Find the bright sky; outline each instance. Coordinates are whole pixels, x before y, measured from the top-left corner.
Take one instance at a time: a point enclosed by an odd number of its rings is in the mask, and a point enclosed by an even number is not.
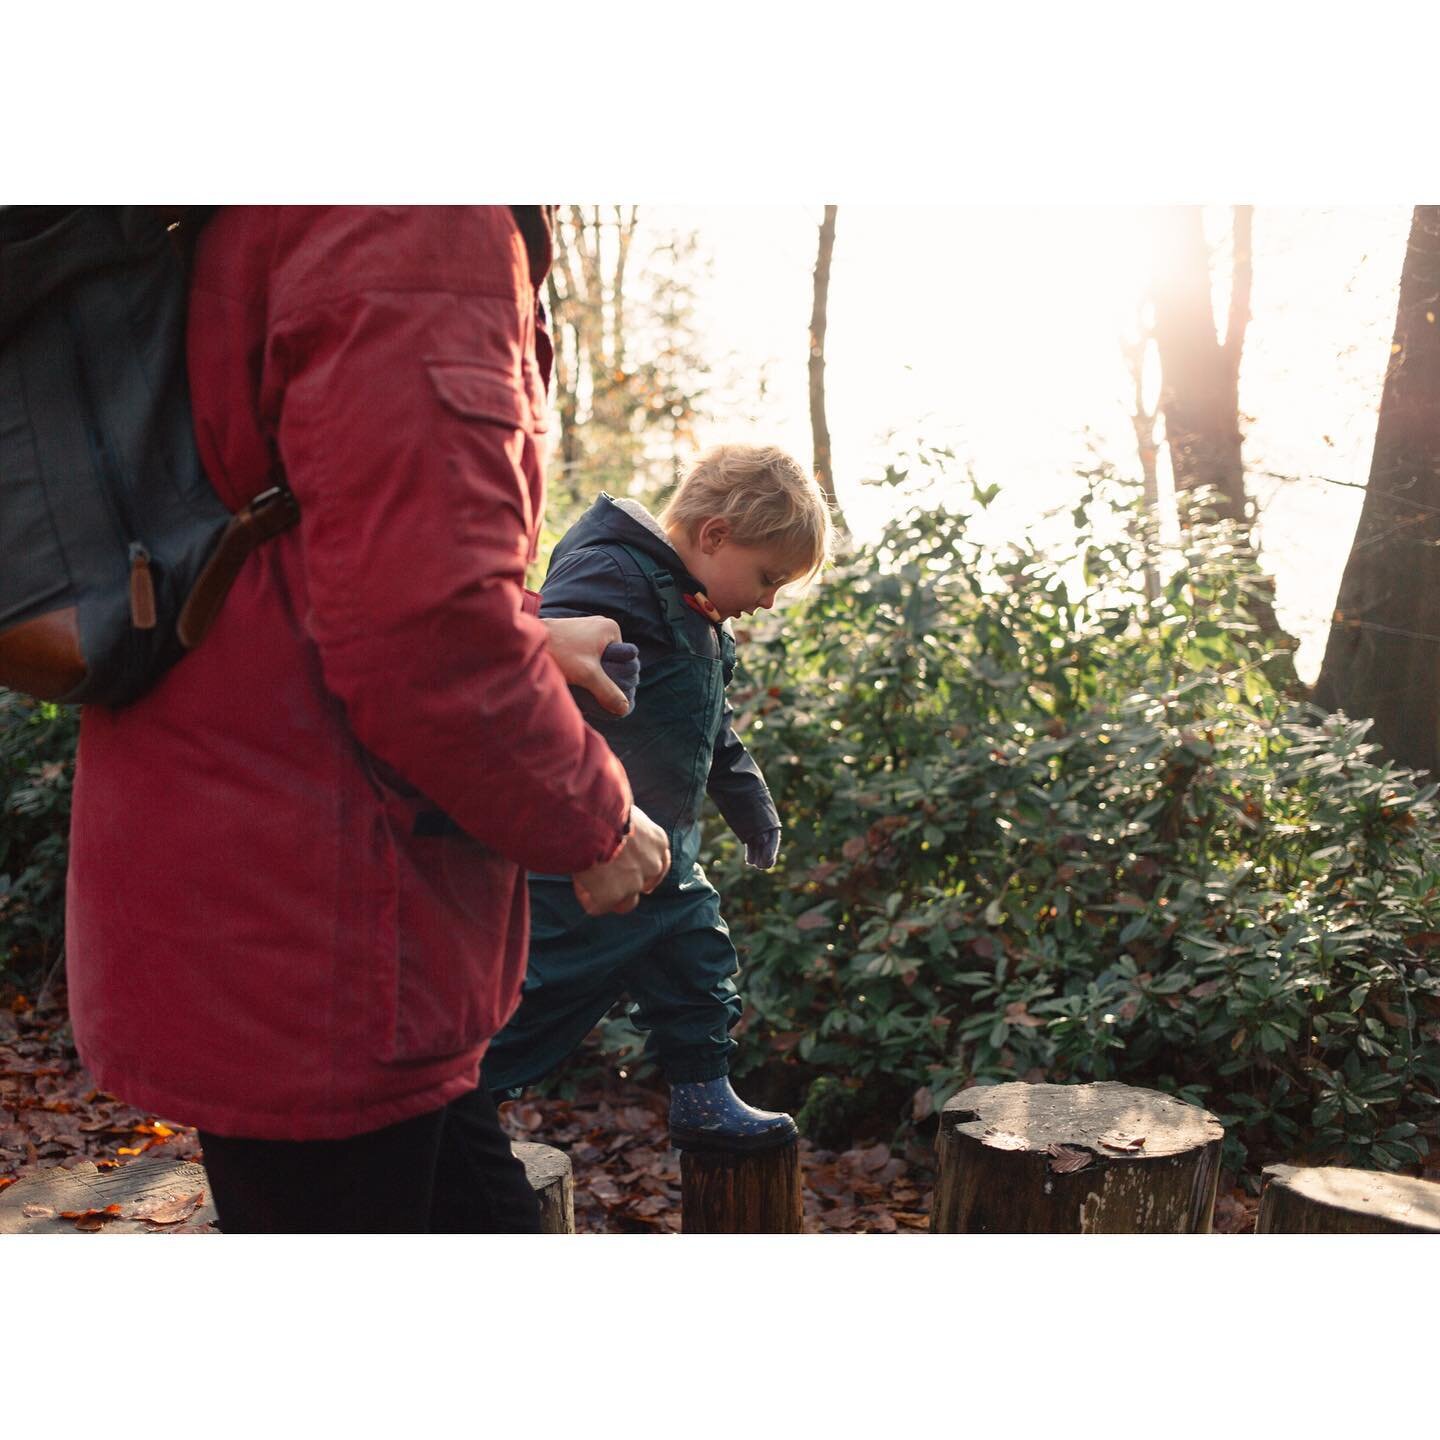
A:
[[[926,209],[840,206],[828,305],[827,400],[838,492],[851,524],[864,536],[882,521],[887,492],[860,485],[915,439],[949,445],[987,483],[1000,483],[996,534],[1012,534],[1075,492],[1074,467],[1089,461],[1088,444],[1124,472],[1139,476],[1120,338],[1133,325],[1146,269],[1143,212],[1132,208]],[[1287,485],[1252,474],[1248,483],[1263,509],[1260,538],[1266,562],[1276,576],[1279,618],[1303,641],[1297,664],[1307,680],[1317,673],[1334,598],[1359,511],[1361,494],[1314,477],[1365,483],[1410,214],[1409,208],[1259,209],[1255,211],[1252,310],[1240,377],[1248,467],[1308,477]],[[652,207],[641,216],[655,230],[696,230],[713,263],[699,310],[707,349],[718,376],[735,371],[745,400],[701,432],[702,443],[762,435],[810,461],[806,347],[819,206],[750,208]],[[1228,210],[1216,206],[1205,218],[1217,238],[1228,233]]]

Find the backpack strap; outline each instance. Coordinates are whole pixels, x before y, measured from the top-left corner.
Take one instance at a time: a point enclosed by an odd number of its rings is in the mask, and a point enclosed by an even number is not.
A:
[[[259,494],[231,518],[185,601],[177,622],[177,637],[187,649],[194,648],[204,638],[220,609],[244,562],[259,546],[297,524],[301,515],[295,497],[282,480]]]

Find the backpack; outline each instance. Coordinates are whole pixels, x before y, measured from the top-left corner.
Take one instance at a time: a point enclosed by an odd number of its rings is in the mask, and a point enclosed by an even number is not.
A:
[[[244,559],[257,545],[298,522],[298,510],[282,478],[233,516],[203,473],[192,428],[185,354],[188,248],[204,214],[145,207],[0,207],[0,685],[44,700],[119,706],[135,699],[202,638]]]

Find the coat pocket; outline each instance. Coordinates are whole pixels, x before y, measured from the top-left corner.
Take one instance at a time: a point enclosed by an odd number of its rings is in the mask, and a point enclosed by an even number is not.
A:
[[[437,398],[448,408],[465,418],[479,420],[534,432],[534,419],[530,399],[515,377],[502,370],[470,361],[426,360],[426,367]]]
[[[518,988],[524,957],[517,944],[524,921],[524,874],[517,865],[464,835],[414,836],[414,803],[386,787],[383,796],[393,895],[393,925],[378,974],[375,1023],[377,1058],[388,1063],[438,1060],[475,1047],[497,1032]]]
[[[525,508],[523,519],[529,535],[529,561],[535,560],[540,517],[543,513],[547,414],[544,390],[533,358],[527,355],[522,360],[522,373],[518,376],[505,369],[471,360],[428,359],[424,362],[434,392],[443,408],[466,421],[493,425],[518,433],[519,444],[514,457],[523,485],[521,491]]]

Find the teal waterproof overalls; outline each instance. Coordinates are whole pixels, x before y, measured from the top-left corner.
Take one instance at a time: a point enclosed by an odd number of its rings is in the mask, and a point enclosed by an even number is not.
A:
[[[669,627],[673,651],[642,669],[633,712],[626,718],[586,713],[627,769],[636,805],[668,832],[672,861],[666,880],[627,914],[589,917],[576,899],[569,876],[529,875],[532,936],[520,1006],[486,1053],[481,1082],[493,1092],[511,1092],[542,1079],[568,1056],[623,993],[631,998],[630,1018],[647,1035],[646,1054],[657,1058],[672,1085],[725,1076],[735,1044],[728,1034],[743,1009],[732,979],[738,968],[736,953],[720,911],[718,894],[699,865],[700,814],[735,657],[734,640],[726,627],[712,623],[686,604],[671,573],[638,549],[618,545],[641,570]]]

